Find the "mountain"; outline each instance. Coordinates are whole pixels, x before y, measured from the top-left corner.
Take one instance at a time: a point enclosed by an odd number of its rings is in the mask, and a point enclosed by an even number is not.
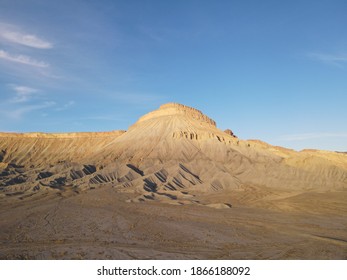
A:
[[[347,210],[347,154],[334,152],[314,150],[297,151],[271,145],[258,140],[241,140],[230,130],[223,131],[217,128],[216,123],[199,110],[175,103],[169,103],[143,116],[126,131],[117,131],[94,133],[65,133],[57,134],[35,133],[0,133],[0,233],[0,258],[52,258],[56,259],[67,258],[108,258],[112,259],[137,258],[195,258],[206,259],[235,258],[262,259],[266,258],[285,259],[347,258],[346,232],[347,222],[345,214]]]
[[[117,188],[132,189],[141,194],[136,200],[170,198],[185,197],[181,192],[212,192],[237,189],[247,186],[259,187],[263,186],[277,189],[338,190],[347,188],[347,158],[345,154],[323,151],[308,150],[300,152],[273,146],[260,141],[242,141],[228,131],[224,132],[217,128],[215,122],[200,111],[180,104],[168,103],[142,117],[126,131],[117,131],[101,133],[84,133],[50,134],[37,133],[21,134],[0,133],[0,159],[1,175],[0,180],[2,196],[16,195],[27,196],[41,190],[59,189],[62,191],[69,188],[79,191],[106,185]],[[190,199],[181,199],[179,203],[193,203]]]

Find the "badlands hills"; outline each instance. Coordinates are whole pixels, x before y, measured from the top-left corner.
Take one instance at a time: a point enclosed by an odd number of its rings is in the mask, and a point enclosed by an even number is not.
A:
[[[175,103],[168,103],[142,117],[126,131],[117,131],[98,133],[77,133],[55,134],[33,133],[24,134],[0,133],[0,258],[85,258],[89,259],[102,258],[238,258],[263,259],[312,258],[347,259],[347,154],[313,150],[296,151],[270,145],[258,140],[240,140],[229,130],[224,132],[218,129],[215,122],[198,110]]]

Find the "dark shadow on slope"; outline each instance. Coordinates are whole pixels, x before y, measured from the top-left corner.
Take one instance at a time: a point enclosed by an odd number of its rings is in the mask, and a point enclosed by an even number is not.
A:
[[[44,179],[50,177],[54,175],[52,172],[45,171],[47,172],[40,172],[38,175],[36,180]]]
[[[0,153],[0,162],[2,162],[6,154],[6,151],[5,150],[1,150]]]
[[[162,173],[164,172],[158,172],[156,173],[155,174],[155,175],[157,178],[159,180],[163,183],[165,183],[167,179],[167,177]]]
[[[15,185],[25,183],[27,179],[25,176],[20,175],[14,178],[12,178],[5,182],[5,186]]]
[[[84,168],[81,170],[83,171],[85,175],[89,175],[95,173],[96,171],[96,167],[93,165],[84,165]]]
[[[143,181],[145,182],[144,187],[145,190],[149,192],[156,192],[157,188],[157,184],[153,182],[148,179],[144,179]]]
[[[187,173],[188,173],[196,178],[197,180],[201,181],[199,177],[198,175],[197,177],[197,175],[193,173],[187,168],[182,164],[180,162],[179,166],[181,169]]]
[[[133,165],[131,164],[127,164],[126,166],[142,176],[144,176],[144,172]]]
[[[49,187],[50,187],[54,189],[64,190],[63,186],[64,187],[66,183],[66,177],[60,177],[50,182]]]
[[[171,183],[169,183],[165,185],[165,187],[173,191],[177,190],[176,186],[175,188]]]
[[[173,200],[177,200],[177,196],[171,194],[165,193],[159,193],[159,192],[156,194],[166,196]]]

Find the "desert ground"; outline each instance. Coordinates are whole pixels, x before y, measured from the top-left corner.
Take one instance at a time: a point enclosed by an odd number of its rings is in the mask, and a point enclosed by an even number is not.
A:
[[[101,133],[80,133],[58,134],[32,133],[26,134],[0,133],[0,259],[347,259],[347,154],[327,151],[309,150],[297,151],[275,146],[256,140],[240,140],[229,130],[224,132],[218,129],[215,122],[198,110],[183,105],[170,103],[142,117],[127,131],[117,131]]]
[[[68,194],[54,193],[46,194],[36,198],[27,203],[12,197],[5,201],[1,200],[0,211],[1,231],[0,258],[5,259],[347,259],[347,244],[346,231],[347,225],[346,210],[347,192],[328,193],[275,193],[268,190],[271,194],[266,197],[262,191],[252,189],[240,191],[219,197],[195,196],[196,200],[233,202],[232,208],[220,209],[197,205],[174,205],[155,202],[137,203],[124,202],[132,196],[107,187],[76,194],[72,192]]]

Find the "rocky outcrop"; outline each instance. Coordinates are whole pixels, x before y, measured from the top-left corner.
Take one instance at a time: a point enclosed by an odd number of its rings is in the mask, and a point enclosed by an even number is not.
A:
[[[224,132],[229,135],[235,138],[237,138],[237,137],[233,132],[232,130],[228,129],[227,128]]]
[[[138,124],[145,121],[156,118],[168,116],[183,115],[187,117],[201,122],[201,123],[210,125],[216,127],[216,122],[205,115],[200,111],[196,109],[183,105],[176,103],[169,103],[167,104],[161,105],[159,109],[149,113],[140,118],[136,124]]]

